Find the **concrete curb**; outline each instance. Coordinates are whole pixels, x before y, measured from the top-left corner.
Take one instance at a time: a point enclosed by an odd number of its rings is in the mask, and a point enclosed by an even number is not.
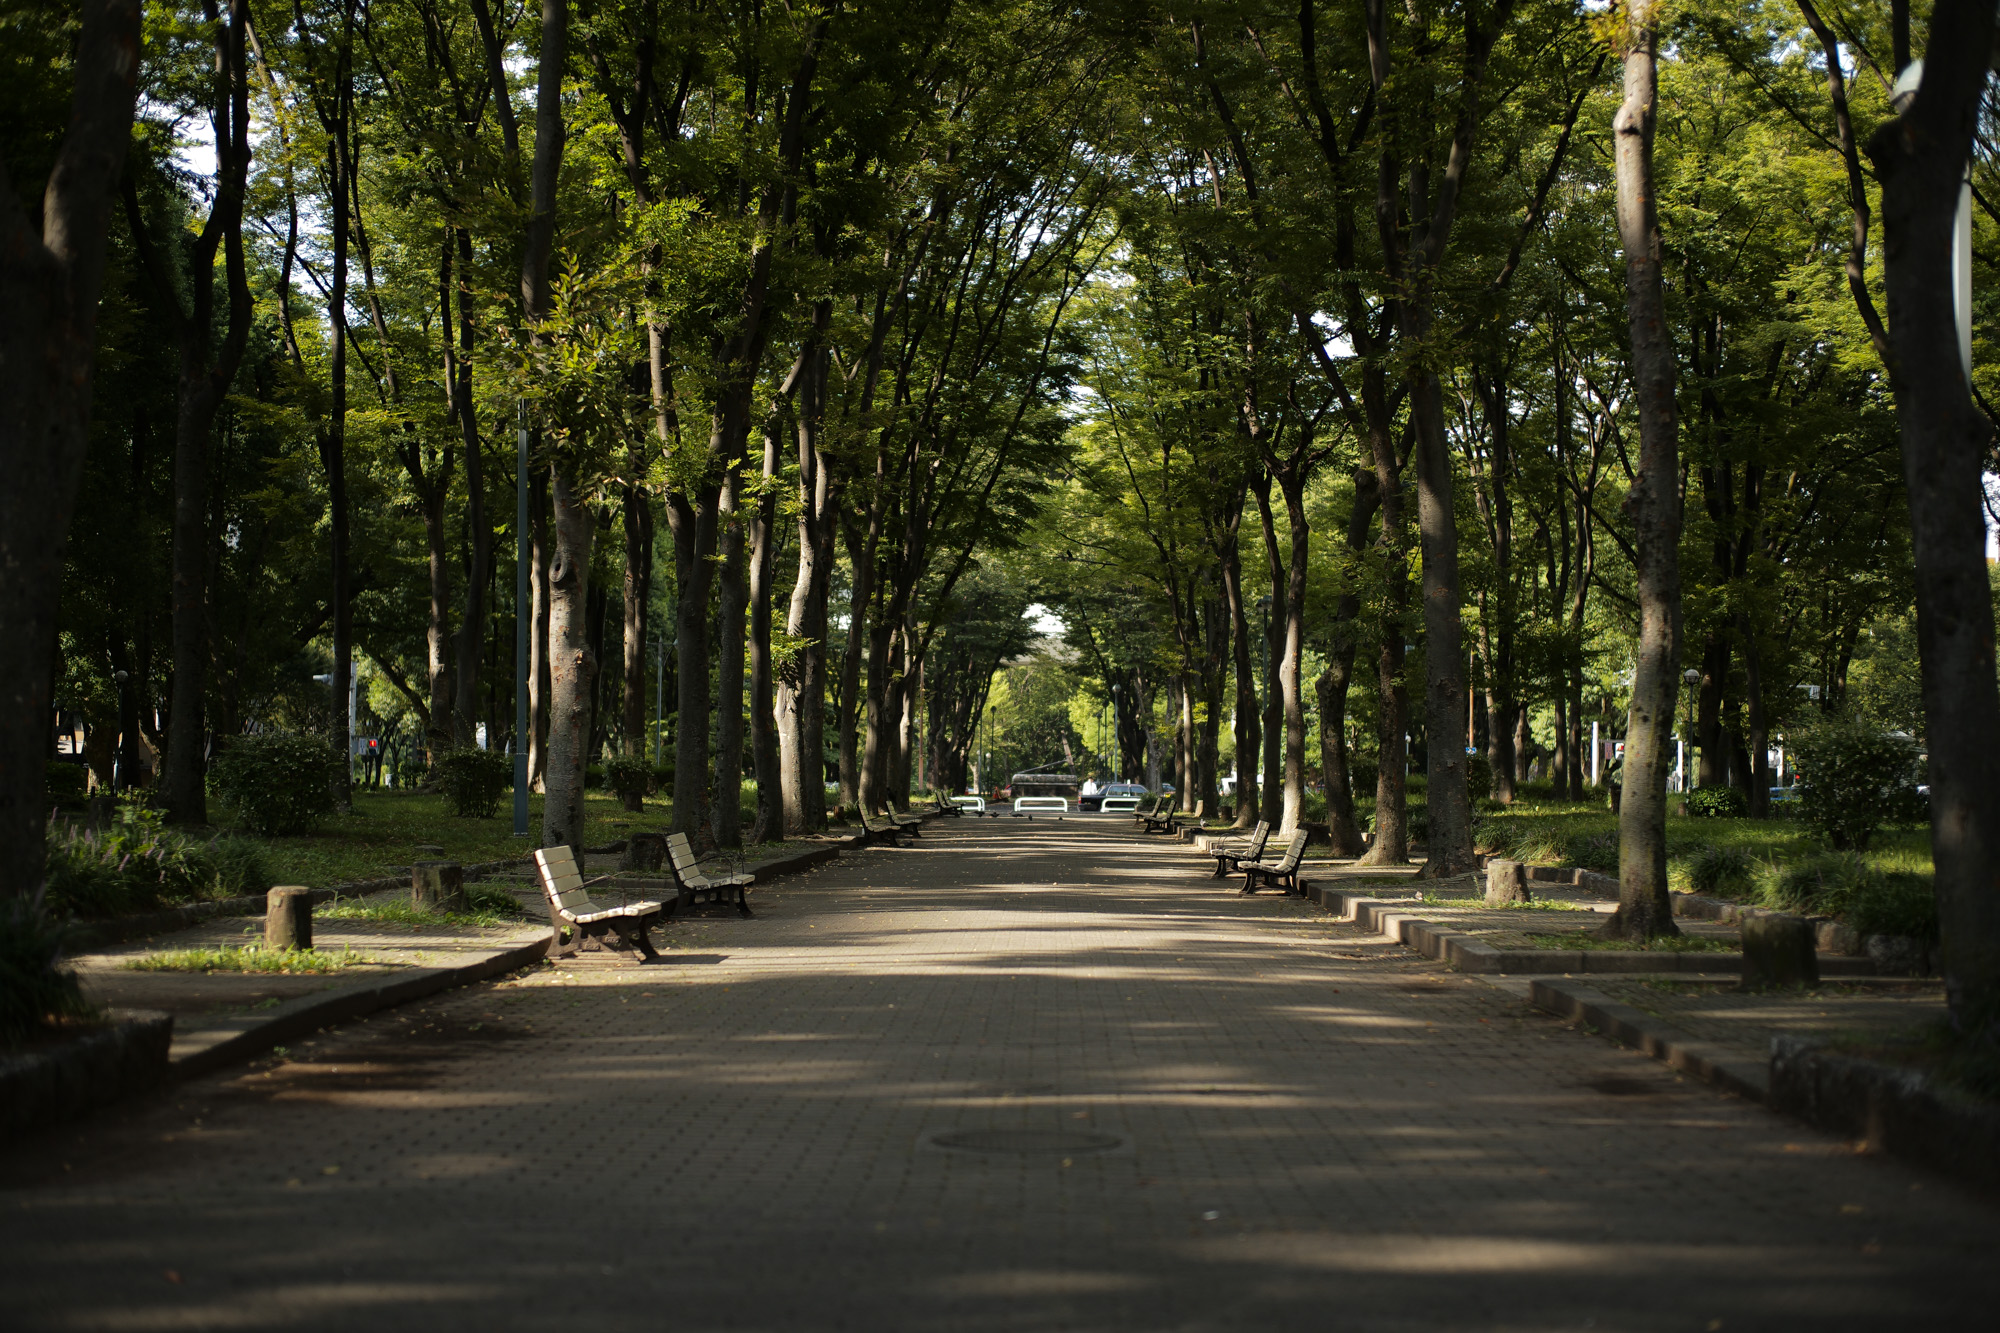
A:
[[[1635,974],[1736,971],[1743,965],[1741,952],[1707,952],[1689,953],[1607,950],[1501,950],[1455,928],[1396,909],[1408,907],[1407,900],[1377,898],[1361,892],[1308,883],[1307,896],[1338,918],[1392,939],[1420,953],[1468,973],[1535,974],[1566,973]],[[1872,959],[1822,956],[1819,960],[1822,977],[1875,975]]]
[[[2000,1109],[1942,1090],[1922,1073],[1870,1060],[1833,1053],[1805,1038],[1780,1036],[1773,1039],[1769,1067],[1769,1105],[1818,1128],[1863,1141],[1867,1149],[1915,1161],[1990,1192],[2000,1192]]]
[[[173,1015],[158,1010],[111,1010],[110,1023],[46,1048],[0,1057],[0,1134],[19,1133],[82,1116],[103,1106],[160,1086],[168,1077]]]
[[[385,977],[372,977],[329,991],[303,996],[252,1015],[181,1033],[173,1043],[169,1062],[174,1077],[193,1077],[260,1053],[285,1041],[386,1008],[525,967],[543,958],[550,942],[544,934],[529,942],[491,951],[468,962],[448,967],[422,968]]]
[[[1530,984],[1530,1004],[1567,1021],[1587,1025],[1678,1070],[1689,1073],[1733,1093],[1761,1102],[1769,1100],[1772,1080],[1770,1067],[1760,1061],[1746,1060],[1722,1045],[1693,1039],[1663,1021],[1633,1007],[1614,1001],[1594,988],[1568,979],[1536,978]]]

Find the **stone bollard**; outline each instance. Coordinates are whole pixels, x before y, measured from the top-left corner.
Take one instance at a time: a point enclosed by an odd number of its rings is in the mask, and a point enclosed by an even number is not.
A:
[[[1742,984],[1744,988],[1761,988],[1766,986],[1817,985],[1819,980],[1813,926],[1802,917],[1779,913],[1763,913],[1744,919],[1741,924],[1741,940],[1743,959]]]
[[[460,863],[448,861],[422,861],[412,866],[412,903],[417,909],[444,912],[466,912],[470,910],[470,903],[465,891],[463,869]]]
[[[311,889],[301,886],[279,886],[268,890],[264,947],[276,951],[312,948]]]
[[[1485,902],[1487,906],[1500,906],[1511,903],[1524,903],[1532,900],[1527,884],[1525,866],[1517,861],[1493,857],[1487,864]]]

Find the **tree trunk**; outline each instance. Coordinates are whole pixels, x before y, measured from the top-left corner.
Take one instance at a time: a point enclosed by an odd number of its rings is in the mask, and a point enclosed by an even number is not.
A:
[[[581,861],[584,841],[584,770],[588,761],[589,719],[592,680],[596,665],[589,652],[587,634],[590,554],[595,525],[589,504],[567,478],[561,463],[553,470],[551,527],[554,547],[549,572],[550,606],[550,713],[542,846],[569,845]]]
[[[1303,466],[1289,469],[1277,478],[1286,503],[1290,533],[1290,551],[1283,631],[1276,684],[1283,712],[1284,730],[1282,829],[1287,832],[1295,831],[1303,814],[1306,724],[1302,680],[1305,625],[1305,600],[1310,530],[1305,509],[1305,474]]]
[[[1360,594],[1351,588],[1342,595],[1336,607],[1333,643],[1328,654],[1328,666],[1317,682],[1321,724],[1321,755],[1332,854],[1339,857],[1360,857],[1364,849],[1356,814],[1345,726],[1349,690],[1356,656],[1361,602]],[[1345,536],[1350,553],[1365,551],[1369,534],[1380,500],[1380,486],[1373,471],[1358,467],[1354,473],[1355,494]]]
[[[430,714],[425,739],[432,760],[455,743],[472,744],[470,735],[454,736],[455,729],[468,732],[473,725],[470,714],[454,728],[454,699],[448,625],[451,603],[449,572],[450,559],[445,536],[447,489],[441,476],[422,498],[430,598],[426,623],[428,705]]]
[[[622,753],[629,757],[642,757],[646,752],[646,648],[650,619],[653,519],[649,497],[636,486],[627,486],[623,498],[623,527],[625,542],[625,573],[623,589],[623,661],[621,711]]]
[[[775,564],[776,487],[780,469],[776,428],[768,428],[763,434],[762,483],[751,519],[750,591],[751,756],[757,795],[754,821],[749,840],[755,845],[784,839],[786,802],[780,768],[771,645],[772,629],[772,592]]]
[[[529,776],[532,790],[546,791],[547,751],[549,734],[551,674],[549,657],[551,604],[549,578],[553,546],[548,516],[549,475],[545,470],[536,472],[531,479],[531,582],[532,620],[530,636],[530,701]]]
[[[748,599],[745,532],[740,509],[741,467],[733,465],[719,495],[720,555],[718,566],[719,639],[716,652],[715,773],[711,831],[719,847],[741,847],[741,784],[744,742],[744,675],[745,615]]]
[[[827,609],[833,563],[834,494],[830,470],[816,447],[824,396],[826,352],[816,344],[808,353],[800,386],[797,434],[799,503],[797,571],[787,616],[787,637],[797,647],[790,663],[778,673],[778,724],[783,809],[787,834],[813,833],[825,827],[824,742],[828,618]],[[815,314],[815,328],[824,324],[823,305]]]
[[[1657,101],[1658,0],[1631,0],[1627,11],[1624,99],[1614,123],[1619,231],[1625,260],[1633,375],[1640,420],[1640,459],[1626,507],[1634,528],[1640,624],[1626,742],[1620,822],[1620,906],[1604,927],[1607,934],[1635,940],[1679,933],[1672,916],[1666,870],[1666,784],[1679,679],[1680,585],[1678,546],[1681,528],[1674,391],[1675,356],[1667,330],[1652,153]]]
[[[0,720],[0,848],[0,900],[24,899],[42,890],[46,866],[45,767],[32,759],[47,746],[65,542],[76,501],[88,439],[97,319],[109,222],[130,137],[140,50],[140,11],[136,0],[82,0],[70,120],[40,205],[40,234],[0,164],[0,351],[0,543],[0,678],[6,681]]]
[[[1402,865],[1409,859],[1406,784],[1408,706],[1404,674],[1406,595],[1402,487],[1383,375],[1379,368],[1364,367],[1362,382],[1371,451],[1380,499],[1380,533],[1378,544],[1384,579],[1383,604],[1377,660],[1377,784],[1372,841],[1362,862],[1371,865]]]
[[[1261,744],[1261,720],[1243,594],[1238,543],[1230,541],[1220,568],[1228,604],[1234,649],[1235,701],[1234,736],[1236,757],[1235,826],[1240,829],[1250,827],[1259,816],[1259,748]]]
[[[1415,421],[1422,592],[1425,632],[1427,776],[1427,859],[1421,875],[1426,878],[1448,878],[1470,873],[1475,869],[1466,763],[1467,690],[1460,610],[1462,602],[1449,442],[1445,430],[1441,383],[1434,371],[1421,374],[1412,396],[1412,415]],[[1419,333],[1429,332],[1427,311]]]
[[[348,139],[350,115],[343,111],[334,127],[328,150],[331,182],[332,277],[328,296],[330,405],[324,441],[323,463],[328,483],[332,618],[331,640],[330,727],[335,764],[334,797],[337,809],[351,809],[351,741],[349,709],[353,675],[353,617],[350,557],[350,518],[345,460],[347,395],[346,370],[348,331],[346,320],[351,183]],[[344,109],[351,104],[351,68],[343,58],[346,86],[335,93]]]
[[[856,730],[864,648],[867,641],[868,609],[872,599],[873,577],[872,542],[851,531],[847,533],[852,582],[846,641],[842,657],[839,694],[835,709],[839,758],[840,802],[851,811],[860,805],[862,780]]]
[[[678,691],[673,811],[673,830],[692,835],[702,826],[709,778],[709,727],[711,712],[708,614],[716,541],[715,498],[711,487],[710,494],[696,496],[693,505],[685,494],[671,493],[667,498],[667,513],[675,544],[676,582],[676,659]]]
[[[496,573],[494,533],[486,511],[483,446],[478,427],[473,387],[475,332],[470,272],[472,253],[469,231],[456,229],[458,252],[458,292],[460,353],[451,367],[454,410],[460,425],[467,495],[466,520],[470,548],[463,615],[456,638],[456,695],[453,709],[454,729],[461,744],[473,744],[473,719],[479,714],[483,659],[487,638],[490,588]]]
[[[2000,1045],[2000,901],[1992,870],[2000,861],[2000,691],[1996,691],[1992,603],[1984,555],[1981,472],[1991,428],[1971,400],[1959,355],[1953,299],[1953,225],[1984,86],[1993,30],[1992,10],[1972,0],[1939,0],[1933,11],[1922,84],[1910,106],[1873,136],[1868,149],[1881,177],[1888,317],[1905,477],[1909,495],[1930,783],[1933,854],[1947,1005],[1956,1030],[1988,1051]]]
[[[176,333],[180,351],[171,560],[173,614],[168,751],[160,786],[169,819],[178,823],[205,824],[206,719],[209,522],[208,503],[209,435],[241,360],[252,314],[240,228],[249,157],[246,40],[249,18],[246,0],[231,0],[229,23],[216,26],[214,39],[218,102],[210,108],[217,148],[217,195],[192,249],[186,277],[191,309],[181,309],[178,283],[152,243],[129,180],[125,199],[134,240]],[[229,307],[228,329],[220,346],[215,345],[213,323],[213,266],[218,245],[224,250]]]

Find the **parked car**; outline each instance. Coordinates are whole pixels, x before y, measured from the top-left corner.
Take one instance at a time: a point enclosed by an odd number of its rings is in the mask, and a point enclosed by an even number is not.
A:
[[[1106,797],[1145,797],[1148,793],[1142,784],[1119,782],[1113,782],[1106,785],[1097,791],[1081,796],[1079,802],[1080,809],[1084,811],[1100,811],[1102,800]]]

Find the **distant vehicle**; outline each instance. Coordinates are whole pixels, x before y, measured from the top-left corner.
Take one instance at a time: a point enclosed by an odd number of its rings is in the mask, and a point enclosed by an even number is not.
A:
[[[1142,798],[1148,793],[1142,784],[1119,782],[1113,782],[1107,784],[1098,791],[1083,795],[1079,799],[1079,809],[1088,812],[1101,810],[1103,801],[1107,798],[1134,797]]]
[[[1794,786],[1774,786],[1769,789],[1769,799],[1775,803],[1794,801],[1799,798]]]
[[[1005,794],[1010,801],[1026,797],[1061,797],[1074,806],[1079,799],[1082,779],[1073,774],[1043,771],[1025,771],[1012,774]]]

